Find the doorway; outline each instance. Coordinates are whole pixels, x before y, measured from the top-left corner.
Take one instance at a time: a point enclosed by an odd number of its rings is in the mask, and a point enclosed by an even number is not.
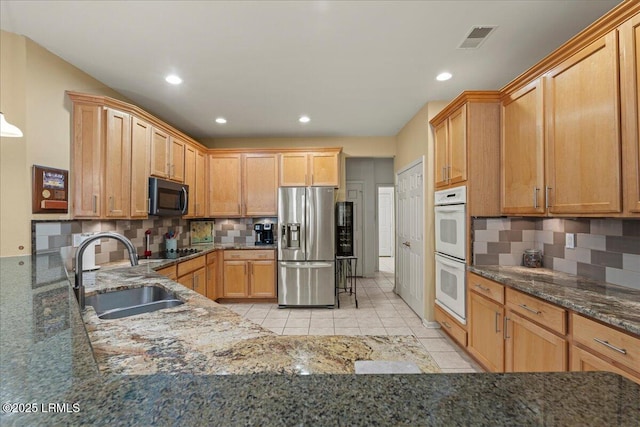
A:
[[[396,292],[411,308],[420,318],[424,318],[424,256],[423,252],[424,242],[424,185],[423,174],[424,157],[397,173],[397,199],[396,264]]]
[[[395,253],[394,246],[394,186],[378,186],[378,257],[388,257],[393,258]]]

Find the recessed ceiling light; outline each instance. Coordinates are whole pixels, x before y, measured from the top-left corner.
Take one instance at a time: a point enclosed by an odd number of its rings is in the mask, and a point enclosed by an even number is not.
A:
[[[447,72],[444,72],[437,75],[436,80],[440,81],[444,81],[448,80],[452,78],[452,74]]]
[[[215,122],[219,124],[223,124],[227,123],[227,120],[223,117],[219,117],[215,119]]]
[[[302,123],[306,123],[310,122],[310,120],[309,116],[304,115],[299,117],[299,122]]]
[[[175,75],[169,75],[164,79],[169,83],[175,85],[181,84],[182,83],[182,79],[179,76]]]

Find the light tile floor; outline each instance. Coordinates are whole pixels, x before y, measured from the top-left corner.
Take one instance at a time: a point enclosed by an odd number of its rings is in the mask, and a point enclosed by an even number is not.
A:
[[[393,290],[394,274],[394,258],[380,257],[380,271],[371,278],[357,278],[358,309],[355,308],[355,297],[348,294],[340,294],[340,309],[278,308],[278,304],[270,303],[240,304],[228,304],[229,308],[241,315],[280,335],[414,335],[434,359],[443,372],[483,372],[482,368],[478,365],[444,333],[438,329],[428,328],[423,325],[421,320]]]

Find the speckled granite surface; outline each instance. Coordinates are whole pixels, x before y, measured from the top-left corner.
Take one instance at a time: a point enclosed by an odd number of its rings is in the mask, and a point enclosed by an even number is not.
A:
[[[468,270],[479,275],[548,301],[571,310],[602,321],[640,336],[640,291],[582,277],[542,268],[531,268],[512,266],[469,266]]]
[[[600,373],[359,375],[297,375],[274,373],[234,375],[208,375],[171,369],[148,375],[123,375],[99,370],[75,300],[58,256],[0,258],[0,399],[1,403],[28,404],[33,413],[0,412],[0,424],[22,426],[94,425],[99,426],[130,425],[148,426],[253,425],[267,426],[290,425],[322,426],[347,425],[582,425],[635,426],[640,418],[640,386],[614,374]],[[272,346],[269,332],[255,329],[256,336],[247,340],[251,346],[268,352]],[[137,276],[150,280],[151,264],[133,269],[119,279],[134,283]],[[202,298],[190,291],[182,291],[181,298]],[[215,310],[215,302],[203,311]],[[167,280],[155,275],[152,280]],[[117,270],[105,274],[119,275]]]

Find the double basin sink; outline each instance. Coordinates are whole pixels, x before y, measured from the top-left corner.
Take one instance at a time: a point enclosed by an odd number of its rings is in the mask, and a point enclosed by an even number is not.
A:
[[[86,305],[92,305],[100,319],[117,319],[134,315],[151,312],[166,308],[174,307],[185,303],[177,298],[174,294],[159,286],[152,285],[135,288],[127,289],[92,295],[86,297]]]

